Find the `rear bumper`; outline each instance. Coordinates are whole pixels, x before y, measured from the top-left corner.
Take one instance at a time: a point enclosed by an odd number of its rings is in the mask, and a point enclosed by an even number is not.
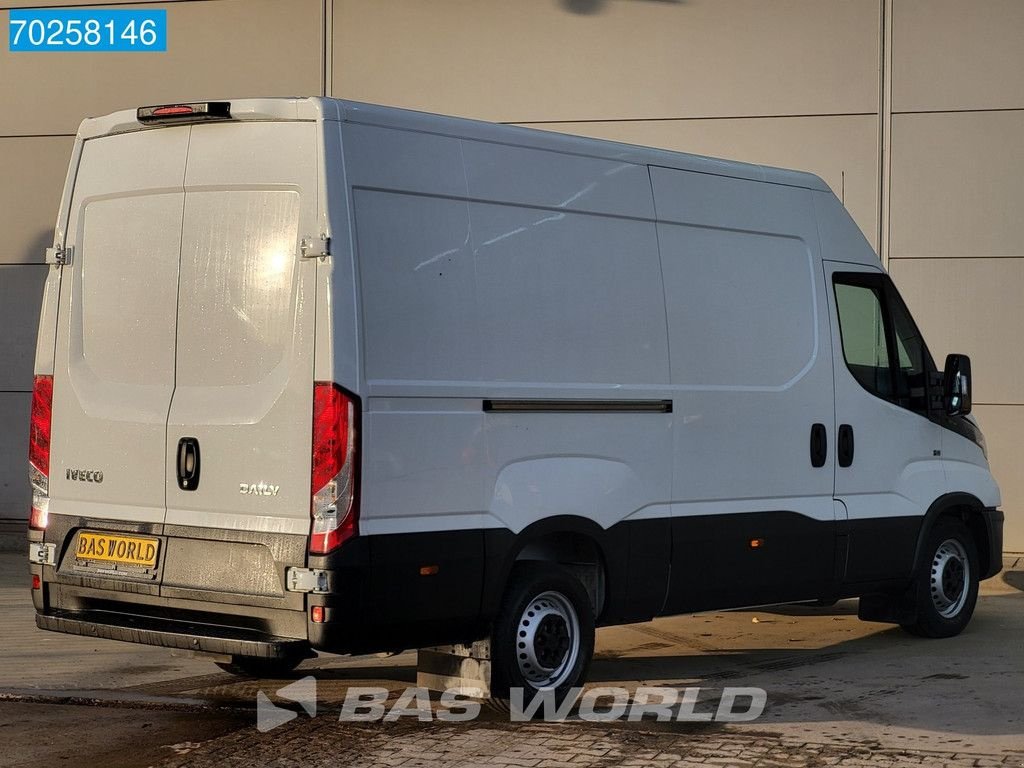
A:
[[[29,539],[54,544],[57,564],[32,564],[30,570],[41,579],[41,588],[33,591],[37,626],[46,630],[216,654],[273,658],[316,650],[338,653],[366,653],[472,641],[486,634],[487,616],[481,615],[481,576],[484,566],[483,533],[466,531],[358,537],[326,556],[307,555],[307,537],[53,516],[45,533],[33,532]],[[158,564],[154,572],[122,577],[77,567],[74,555],[77,532],[83,530],[134,534],[159,540]],[[298,566],[323,571],[327,577],[327,593],[289,590],[288,568]],[[312,608],[322,608],[323,622],[312,622]],[[424,564],[434,567],[425,577],[420,571]]]
[[[54,545],[54,561],[30,564],[30,571],[40,577],[41,588],[32,591],[37,626],[45,630],[215,654],[271,659],[297,655],[310,656],[304,594],[286,590],[285,577],[288,566],[305,562],[306,536],[198,528],[52,515],[45,532],[31,531],[28,539]],[[141,536],[158,541],[158,556],[155,568],[120,575],[80,566],[74,554],[78,531],[84,530]]]
[[[41,629],[91,637],[160,646],[170,648],[220,654],[250,656],[270,659],[309,655],[309,644],[303,640],[271,637],[254,631],[203,624],[104,611],[74,611],[52,610],[36,613],[36,625]]]

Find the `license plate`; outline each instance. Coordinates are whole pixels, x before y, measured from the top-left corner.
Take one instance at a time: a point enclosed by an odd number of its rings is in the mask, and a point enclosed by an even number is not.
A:
[[[78,561],[103,562],[149,568],[156,567],[159,540],[113,534],[82,531],[78,536],[75,554]]]

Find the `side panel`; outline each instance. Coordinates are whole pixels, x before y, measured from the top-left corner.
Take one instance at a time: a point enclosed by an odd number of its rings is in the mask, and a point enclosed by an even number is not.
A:
[[[437,253],[457,247],[465,239],[468,227],[467,205],[460,201],[356,189],[354,193],[355,224],[358,236],[367,384],[363,427],[365,448],[361,502],[361,529],[366,535],[490,527],[499,524],[485,513],[483,478],[486,449],[484,442],[476,290],[471,250],[445,259],[444,266],[416,267]]]
[[[538,520],[560,515],[585,517],[606,528],[630,519],[661,518],[667,538],[671,464],[671,415],[663,413],[563,412],[550,408],[514,412],[484,411],[484,400],[657,400],[665,399],[668,375],[665,321],[654,223],[631,217],[652,212],[645,167],[413,133],[345,125],[343,143],[353,203],[364,342],[365,397],[362,531],[372,536],[502,528],[517,533]],[[664,589],[649,590],[656,577],[643,579],[649,616],[661,606]],[[659,558],[662,585],[667,577],[667,559]],[[488,573],[501,558],[488,556]],[[628,552],[628,536],[616,540]]]
[[[367,389],[370,407],[365,434],[374,447],[366,471],[364,519],[368,533],[461,524],[451,516],[466,515],[465,523],[521,529],[552,511],[535,503],[503,502],[510,488],[520,490],[522,473],[505,470],[523,461],[566,459],[565,471],[602,461],[622,462],[622,456],[605,456],[599,446],[614,440],[581,440],[577,449],[550,447],[567,438],[566,419],[586,430],[608,430],[617,417],[636,424],[644,460],[628,461],[630,496],[623,507],[615,499],[587,512],[606,526],[667,498],[667,487],[655,491],[665,472],[657,437],[650,439],[652,424],[664,422],[656,416],[494,414],[483,417],[484,398],[657,398],[667,382],[667,355],[656,239],[652,222],[577,213],[572,207],[590,205],[589,194],[610,195],[589,177],[563,182],[567,193],[554,211],[501,203],[501,194],[524,196],[523,185],[511,181],[506,189],[491,181],[461,192],[471,198],[494,197],[494,203],[425,195],[420,164],[409,163],[406,173],[393,158],[409,158],[417,147],[430,154],[429,165],[441,163],[436,191],[455,191],[462,162],[457,140],[380,130],[380,146],[364,130],[345,135],[345,151],[351,174],[362,293]],[[505,147],[466,150],[493,175],[515,177],[518,166],[502,156]],[[595,161],[589,172],[609,187],[615,184],[614,163]],[[539,153],[552,166],[566,160],[556,153]],[[615,451],[631,451],[629,438],[615,444]],[[483,173],[469,166],[470,184]]]
[[[833,420],[832,374],[827,311],[820,280],[817,234],[809,192],[795,188],[652,167],[667,310],[674,403],[673,570],[668,611],[675,612],[816,597],[828,593],[835,571],[835,512],[832,497],[833,439],[820,467],[812,464],[811,435],[815,423],[831,428]]]

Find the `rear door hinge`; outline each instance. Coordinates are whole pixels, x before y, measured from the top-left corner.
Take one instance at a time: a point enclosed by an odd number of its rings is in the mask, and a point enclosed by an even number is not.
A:
[[[306,236],[302,238],[300,246],[303,258],[322,258],[331,255],[331,239],[327,234],[322,234],[317,237]]]
[[[288,591],[321,594],[327,593],[329,589],[328,571],[319,569],[289,567],[286,571],[286,583]]]
[[[46,263],[61,266],[65,266],[71,264],[74,249],[73,246],[67,246],[58,245],[46,249]]]

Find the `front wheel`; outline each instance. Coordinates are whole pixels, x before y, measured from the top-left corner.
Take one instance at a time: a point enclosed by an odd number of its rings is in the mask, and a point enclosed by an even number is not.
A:
[[[955,636],[964,629],[972,617],[977,600],[979,580],[979,569],[975,543],[969,529],[959,520],[950,518],[939,520],[931,531],[926,544],[926,561],[921,564],[913,587],[916,612],[916,621],[902,625],[905,630],[921,637],[939,638]]]
[[[516,569],[493,627],[491,642],[492,658],[491,691],[492,703],[507,711],[517,699],[511,694],[516,689],[522,689],[522,707],[527,710],[538,695],[551,697],[553,705],[560,705],[573,688],[582,684],[592,657],[594,646],[594,613],[588,594],[577,578],[565,569],[546,563],[521,563]],[[542,716],[545,710],[542,702],[535,715]]]

